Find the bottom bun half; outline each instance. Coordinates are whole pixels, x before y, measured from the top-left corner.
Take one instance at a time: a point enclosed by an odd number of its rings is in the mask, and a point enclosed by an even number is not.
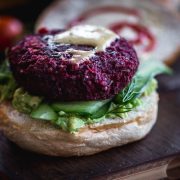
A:
[[[27,115],[20,113],[12,107],[10,103],[7,102],[0,105],[0,128],[9,139],[21,147],[28,150],[43,154],[55,156],[77,156],[90,155],[118,146],[142,139],[143,137],[147,135],[155,123],[156,122],[158,107],[158,94],[154,91],[150,96],[142,97],[142,104],[132,111],[128,113],[127,118],[120,118],[118,117],[114,119],[110,118],[98,123],[81,128],[79,132],[72,134],[65,132],[45,121],[31,119]]]

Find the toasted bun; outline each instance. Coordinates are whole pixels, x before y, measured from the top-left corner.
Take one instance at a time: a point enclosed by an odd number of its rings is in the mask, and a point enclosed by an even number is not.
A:
[[[151,129],[156,121],[158,105],[158,96],[156,92],[154,92],[149,96],[142,98],[142,104],[136,109],[128,113],[128,116],[125,118],[106,119],[105,121],[81,128],[79,132],[72,134],[63,131],[44,121],[31,119],[26,115],[18,112],[7,102],[0,105],[0,128],[9,139],[14,142],[21,147],[38,153],[55,156],[76,156],[89,155],[97,153],[108,149],[114,147],[129,143],[130,142],[136,141],[144,137]]]

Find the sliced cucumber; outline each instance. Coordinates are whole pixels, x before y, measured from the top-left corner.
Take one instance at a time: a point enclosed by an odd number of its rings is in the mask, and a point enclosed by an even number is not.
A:
[[[50,121],[53,120],[57,120],[58,116],[56,112],[54,112],[54,111],[49,105],[45,104],[41,104],[40,106],[31,112],[30,117],[34,118],[35,119],[50,120]]]
[[[102,107],[90,117],[93,119],[95,119],[103,117],[107,112],[109,109],[110,103],[108,103],[106,104]]]
[[[54,110],[58,112],[61,111],[63,111],[69,113],[87,114],[93,114],[98,111],[99,107],[100,108],[110,101],[109,98],[108,100],[96,101],[87,101],[71,102],[64,102],[54,103],[51,105]]]

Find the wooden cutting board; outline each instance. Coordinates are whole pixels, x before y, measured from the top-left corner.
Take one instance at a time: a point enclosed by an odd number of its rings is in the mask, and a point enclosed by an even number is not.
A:
[[[59,158],[40,155],[35,154],[21,149],[6,139],[1,132],[0,137],[0,179],[7,179],[7,178],[20,180],[24,179],[28,180],[35,179],[105,179],[105,177],[111,179],[130,174],[132,174],[153,168],[157,170],[159,169],[157,168],[163,166],[175,157],[180,156],[180,58],[173,67],[175,73],[171,76],[162,75],[158,78],[160,83],[159,82],[160,99],[158,121],[157,123],[148,136],[142,140],[122,147],[118,147],[92,156],[84,157]]]

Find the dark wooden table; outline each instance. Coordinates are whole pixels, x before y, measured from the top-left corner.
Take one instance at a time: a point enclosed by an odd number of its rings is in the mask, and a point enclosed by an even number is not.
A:
[[[114,177],[138,171],[140,169],[145,169],[149,166],[156,166],[168,162],[173,158],[180,155],[180,60],[177,60],[173,66],[174,74],[171,76],[161,75],[159,78],[159,85],[160,99],[158,121],[157,123],[148,136],[142,140],[122,147],[118,147],[92,156],[84,157],[58,158],[39,155],[21,149],[9,141],[0,133],[0,179],[6,179],[6,177],[19,180],[24,179],[28,180],[33,179],[94,179],[98,178],[103,179],[106,177]]]

